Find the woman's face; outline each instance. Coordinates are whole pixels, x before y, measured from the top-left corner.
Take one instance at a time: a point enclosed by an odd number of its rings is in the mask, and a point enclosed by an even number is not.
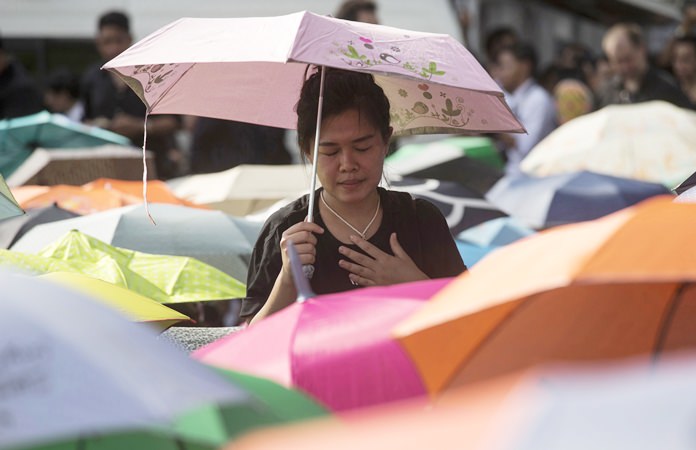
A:
[[[388,144],[376,127],[371,124],[365,116],[361,116],[358,110],[352,109],[327,118],[322,121],[317,170],[318,176],[327,197],[336,202],[347,204],[357,204],[376,194],[375,190],[381,179],[384,159],[388,149]]]

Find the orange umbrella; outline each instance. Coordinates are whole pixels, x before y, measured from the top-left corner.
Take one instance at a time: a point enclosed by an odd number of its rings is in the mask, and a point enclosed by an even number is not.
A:
[[[492,253],[441,291],[419,311],[396,327],[394,332],[418,367],[429,392],[433,393],[552,360],[580,361],[612,359],[632,355],[642,355],[646,361],[667,350],[696,346],[696,204],[676,203],[667,198],[657,198],[594,221],[559,227],[519,241]]]
[[[364,409],[354,414],[302,423],[297,425],[266,428],[251,432],[231,442],[226,449],[233,450],[330,449],[334,450],[375,449],[421,450],[426,449],[452,450],[467,449],[473,450],[576,449],[610,448],[650,449],[654,448],[693,449],[693,421],[696,361],[692,353],[665,361],[657,372],[636,361],[607,366],[579,365],[535,369],[457,389],[427,408],[412,404]]]
[[[114,191],[126,196],[135,203],[141,203],[143,192],[143,181],[132,181],[104,178],[100,178],[82,186],[84,188],[90,191],[102,189],[107,190]],[[158,180],[148,180],[147,185],[147,198],[149,202],[156,203],[165,203],[182,205],[205,209],[209,208],[189,202],[174,195],[165,182]]]
[[[18,200],[23,208],[41,208],[49,206],[55,203],[62,208],[80,214],[87,214],[137,203],[141,200],[131,196],[126,196],[117,192],[103,189],[86,190],[79,186],[63,185],[55,185],[49,187],[43,192],[31,197],[19,195],[22,200]],[[21,193],[25,188],[40,188],[43,186],[24,186],[12,190],[17,190]]]

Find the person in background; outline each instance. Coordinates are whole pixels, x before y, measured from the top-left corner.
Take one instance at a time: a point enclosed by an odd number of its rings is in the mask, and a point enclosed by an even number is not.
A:
[[[485,46],[486,69],[494,80],[498,81],[498,69],[495,61],[497,53],[503,48],[512,46],[519,42],[520,40],[518,33],[510,26],[502,26],[492,30],[486,35]]]
[[[50,112],[61,114],[76,122],[81,122],[84,116],[84,106],[80,98],[80,85],[79,76],[66,68],[61,68],[54,71],[48,76],[44,93],[44,103]]]
[[[674,79],[666,72],[653,66],[649,63],[646,46],[641,28],[637,25],[629,23],[620,23],[610,28],[605,34],[602,41],[602,48],[613,70],[614,78],[602,88],[598,96],[598,108],[613,104],[628,104],[656,100],[663,100],[685,108],[693,108],[693,104],[679,87]]]
[[[673,46],[673,51],[671,61],[672,70],[682,90],[688,97],[693,104],[696,104],[696,35],[688,35],[683,37],[676,39]]]
[[[85,109],[84,122],[107,129],[127,137],[136,145],[142,143],[144,130],[145,106],[138,96],[114,73],[100,70],[101,66],[127,49],[132,43],[128,16],[121,12],[113,11],[102,15],[98,22],[98,31],[95,42],[102,61],[90,67],[83,76],[81,86],[81,94]],[[147,149],[155,152],[155,163],[158,177],[165,179],[178,175],[183,155],[176,147],[175,134],[180,125],[180,120],[174,115],[152,115],[147,119]]]
[[[548,92],[536,82],[534,76],[536,71],[537,59],[535,50],[529,45],[525,43],[518,43],[511,46],[501,48],[493,59],[498,69],[498,80],[505,92],[508,105],[527,131],[527,134],[501,134],[497,136],[499,145],[507,158],[506,173],[511,174],[519,173],[519,164],[532,148],[556,127],[556,109],[554,100]]]
[[[247,281],[247,298],[243,299],[241,316],[246,319],[259,320],[291,304],[297,296],[293,281],[287,250],[288,241],[292,241],[303,265],[311,264],[316,268],[310,281],[313,291],[319,294],[347,291],[362,286],[388,285],[431,278],[455,276],[466,270],[444,217],[434,205],[422,199],[414,199],[406,193],[387,190],[379,187],[392,129],[390,125],[389,100],[370,74],[334,69],[327,69],[321,124],[321,138],[318,148],[317,174],[322,187],[316,190],[314,222],[307,221],[309,195],[305,195],[277,211],[266,221],[252,252]],[[304,156],[311,160],[314,147],[320,74],[318,70],[305,81],[297,104],[298,124],[298,143]]]
[[[335,15],[336,18],[347,20],[375,24],[380,24],[379,20],[377,16],[377,6],[375,2],[368,0],[347,0],[341,4]]]
[[[2,37],[0,37],[0,119],[4,119],[24,116],[36,113],[42,111],[42,104],[40,91],[36,86],[26,69],[5,49]]]

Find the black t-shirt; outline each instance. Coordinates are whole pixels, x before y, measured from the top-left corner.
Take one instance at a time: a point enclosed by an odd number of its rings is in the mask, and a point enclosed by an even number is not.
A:
[[[393,254],[388,240],[392,232],[396,232],[399,243],[419,268],[430,278],[454,277],[466,269],[444,218],[438,209],[428,201],[421,199],[413,199],[410,194],[378,188],[383,210],[383,217],[379,229],[368,241],[388,254]],[[283,232],[292,225],[301,221],[307,216],[309,195],[305,195],[272,215],[265,223],[252,253],[247,280],[247,297],[243,299],[241,317],[254,316],[266,302],[282,266],[280,243]],[[342,244],[327,229],[320,214],[315,214],[315,222],[326,231],[317,237],[315,271],[310,283],[315,294],[323,294],[344,291],[357,288],[349,282],[348,271],[338,266],[338,260],[346,258],[338,252],[338,247],[342,245],[363,253],[355,244]],[[319,191],[315,197],[315,211],[319,211],[318,205]]]

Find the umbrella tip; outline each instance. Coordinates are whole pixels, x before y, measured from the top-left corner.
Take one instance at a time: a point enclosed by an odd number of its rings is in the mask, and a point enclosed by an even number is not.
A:
[[[303,268],[296,250],[292,241],[290,239],[287,246],[293,278],[297,293],[297,302],[303,302],[317,295],[312,291],[307,278],[304,274]]]

